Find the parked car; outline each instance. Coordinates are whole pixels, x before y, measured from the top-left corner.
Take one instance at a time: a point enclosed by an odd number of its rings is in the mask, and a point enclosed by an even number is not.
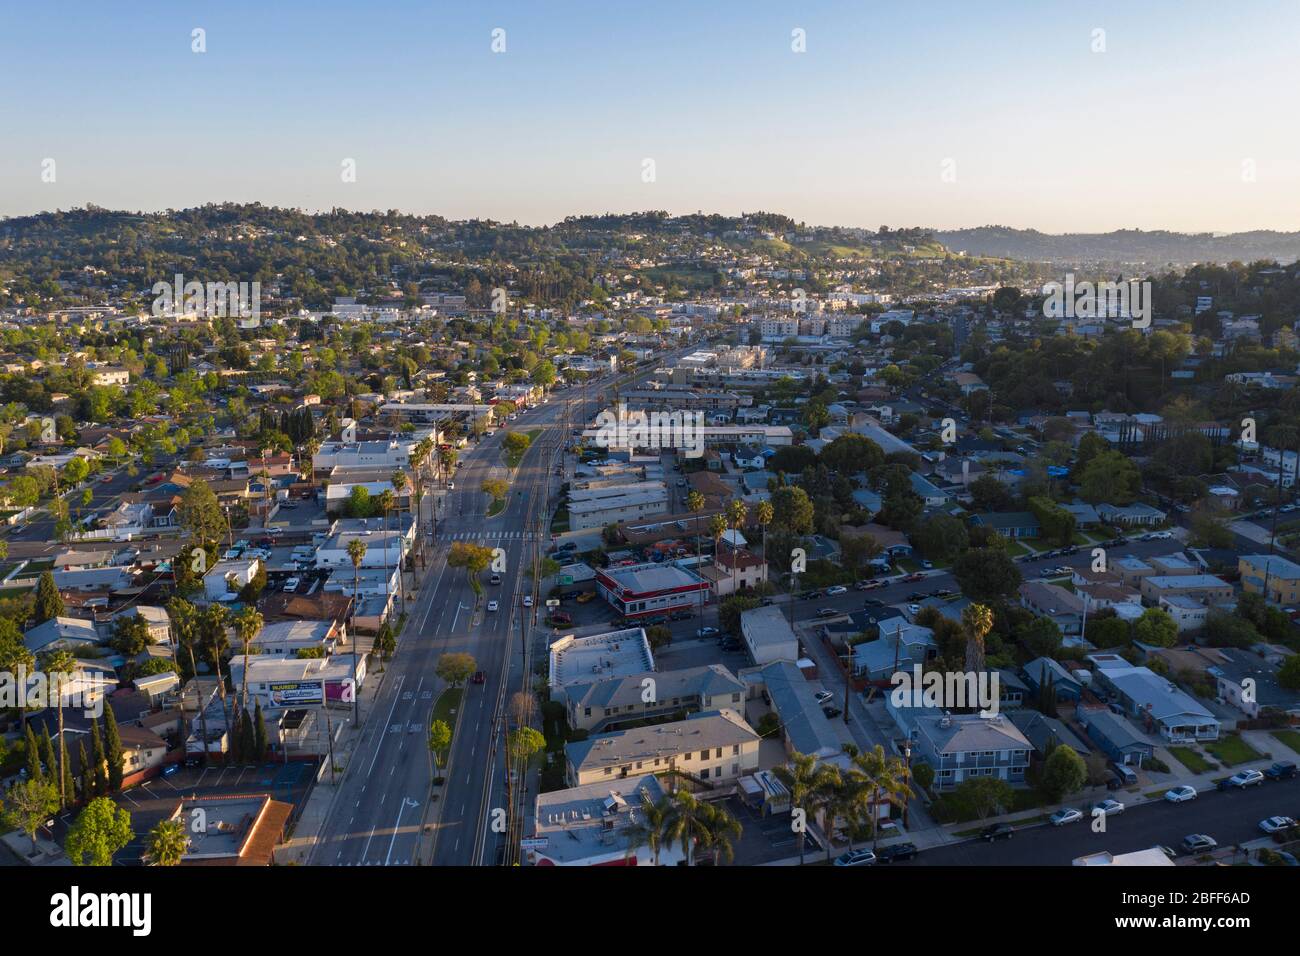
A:
[[[919,572],[914,572],[904,577],[902,580],[906,582],[913,582],[920,581],[925,579],[925,575]]]
[[[1184,852],[1190,854],[1202,853],[1214,850],[1218,845],[1216,840],[1205,834],[1191,834],[1184,838],[1181,845]]]
[[[832,692],[823,690],[817,693],[815,696],[816,701],[818,705],[826,704],[834,698],[834,694]]]
[[[874,865],[877,861],[876,853],[868,849],[860,849],[847,852],[836,858],[833,865],[839,867]]]
[[[1265,780],[1264,774],[1258,770],[1246,770],[1238,773],[1229,778],[1227,782],[1228,786],[1234,788],[1243,788],[1260,784]]]
[[[1107,816],[1117,815],[1124,812],[1126,806],[1119,801],[1112,798],[1108,798],[1094,804],[1093,810],[1100,810]]]
[[[919,614],[920,609],[920,605],[915,603],[908,604],[908,611],[913,615]]]
[[[1049,819],[1052,826],[1061,826],[1082,820],[1084,815],[1080,810],[1072,808],[1066,808],[1058,811],[1052,814]]]
[[[1293,817],[1277,815],[1279,816],[1273,816],[1261,821],[1258,825],[1261,831],[1268,834],[1272,834],[1290,831],[1296,827],[1296,821]]]
[[[1001,839],[1010,839],[1014,833],[1014,829],[1009,823],[998,823],[985,827],[980,834],[980,839],[990,842]]]
[[[834,719],[842,715],[843,711],[839,708],[832,705],[824,705],[822,708],[822,712],[827,719]]]
[[[161,772],[163,777],[169,777],[174,775],[179,772],[181,768],[181,764],[177,763],[170,763],[163,768]]]
[[[587,591],[582,593],[576,598],[576,602],[580,604],[588,603],[596,598],[596,591]]]
[[[922,569],[929,570],[933,569],[934,566],[932,562],[928,560],[922,560],[920,563]]]
[[[698,629],[696,633],[698,637],[706,637],[719,635],[720,631],[717,627],[710,626],[706,626]]]
[[[1187,785],[1171,788],[1164,794],[1164,798],[1167,802],[1176,803],[1191,801],[1196,799],[1198,794],[1194,787]]]
[[[581,596],[582,592],[576,589],[563,592],[561,595],[561,600],[573,600],[578,598]]]
[[[1279,781],[1294,778],[1297,773],[1297,764],[1290,762],[1276,762],[1263,771],[1264,776],[1270,780]]]
[[[919,851],[915,844],[908,842],[890,845],[881,849],[877,855],[877,863],[890,863],[913,859]]]
[[[812,591],[807,591],[800,595],[800,600],[812,600],[821,596],[821,592],[814,590]]]
[[[817,618],[827,618],[835,616],[843,613],[832,608],[820,608],[816,613]]]
[[[296,591],[301,582],[299,577],[291,577],[285,581],[281,591],[288,593]]]
[[[835,596],[847,593],[847,587],[841,585],[837,585],[828,588],[826,591],[826,596]]]

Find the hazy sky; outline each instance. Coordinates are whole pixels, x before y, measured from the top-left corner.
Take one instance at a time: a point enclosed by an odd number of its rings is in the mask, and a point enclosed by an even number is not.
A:
[[[1300,229],[1300,128],[1293,103],[1300,84],[1300,4],[1293,0],[854,2],[469,2],[92,2],[13,0],[0,8],[0,216],[94,203],[112,208],[155,209],[249,200],[314,210],[336,206],[547,223],[572,214],[650,209],[736,213],[761,209],[820,224],[958,227],[993,223],[1056,232],[1127,228],[1195,230]],[[192,53],[193,29],[206,30],[206,53]],[[806,53],[791,51],[795,29],[806,31]],[[342,181],[343,162],[355,160],[355,182]],[[504,30],[505,53],[491,51],[497,28]],[[47,159],[53,159],[54,183],[41,181]],[[653,160],[654,182],[644,182],[645,160]]]

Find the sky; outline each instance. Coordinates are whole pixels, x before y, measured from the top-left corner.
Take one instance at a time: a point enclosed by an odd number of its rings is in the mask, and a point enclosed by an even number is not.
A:
[[[873,2],[538,0],[523,2],[298,2],[9,1],[0,10],[0,217],[93,204],[117,209],[154,210],[230,201],[319,209],[377,209],[543,224],[580,214],[662,209],[671,213],[771,211],[819,225],[957,228],[994,224],[1059,233],[1133,228],[1223,232],[1300,229],[1300,128],[1293,109],[1300,78],[1300,4],[1293,0],[1232,0]]]

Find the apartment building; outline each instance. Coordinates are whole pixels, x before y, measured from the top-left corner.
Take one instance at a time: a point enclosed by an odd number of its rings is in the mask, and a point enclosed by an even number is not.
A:
[[[1262,594],[1267,600],[1284,606],[1293,607],[1300,603],[1300,564],[1278,555],[1255,554],[1240,556],[1238,563],[1243,590],[1249,593]]]
[[[733,784],[743,775],[758,769],[759,736],[734,709],[702,711],[684,720],[601,735],[568,744],[565,749],[567,776],[570,787],[606,781],[612,782],[651,773],[679,772],[711,785]]]
[[[695,712],[727,708],[741,710],[745,686],[721,664],[715,664],[661,672],[647,672],[606,678],[563,686],[557,696],[565,705],[570,728],[598,732],[622,723],[666,716],[679,712]]]

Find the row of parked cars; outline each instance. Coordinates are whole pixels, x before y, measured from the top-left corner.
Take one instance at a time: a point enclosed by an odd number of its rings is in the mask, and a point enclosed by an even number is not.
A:
[[[834,860],[834,866],[862,866],[900,862],[913,859],[919,851],[913,843],[906,842],[887,846],[876,851],[866,848],[847,851]]]

